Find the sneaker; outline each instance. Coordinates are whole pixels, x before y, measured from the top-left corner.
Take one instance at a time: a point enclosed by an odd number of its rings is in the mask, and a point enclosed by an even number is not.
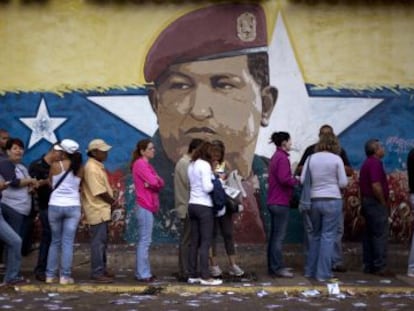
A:
[[[68,285],[73,284],[75,283],[73,278],[71,277],[65,276],[61,276],[59,281],[60,285]]]
[[[288,278],[293,278],[294,275],[293,274],[290,270],[283,268],[279,270],[274,274],[275,277]]]
[[[50,284],[57,283],[57,281],[58,281],[56,277],[47,277],[46,275],[45,283]]]
[[[237,264],[232,265],[229,269],[229,274],[232,276],[241,276],[245,273],[244,272]]]
[[[214,266],[210,266],[209,269],[211,276],[216,277],[218,277],[222,275],[222,271],[218,265],[212,265]]]
[[[214,286],[220,285],[224,282],[220,279],[215,279],[211,278],[209,279],[200,279],[200,283],[201,285]]]
[[[191,278],[191,277],[187,279],[187,283],[190,284],[196,284],[201,283],[201,279],[199,278]]]
[[[407,275],[408,277],[413,278],[414,278],[414,272],[408,272]]]

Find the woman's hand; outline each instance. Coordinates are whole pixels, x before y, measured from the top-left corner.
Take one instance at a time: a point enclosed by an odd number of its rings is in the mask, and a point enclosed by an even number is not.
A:
[[[0,181],[0,191],[1,191],[7,188],[9,183],[4,181]]]

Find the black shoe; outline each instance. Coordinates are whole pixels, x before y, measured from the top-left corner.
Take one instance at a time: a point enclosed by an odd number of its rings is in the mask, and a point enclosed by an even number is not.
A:
[[[338,266],[334,266],[332,269],[332,272],[344,273],[347,272],[347,268],[341,265],[336,265]]]
[[[46,281],[46,277],[45,273],[36,273],[35,275],[35,279],[39,281],[44,282]]]
[[[384,268],[384,269],[377,270],[372,272],[372,274],[383,277],[393,277],[395,276],[395,272],[394,274],[393,272],[389,270]]]
[[[153,275],[153,276],[146,278],[136,278],[135,277],[136,281],[146,283],[151,283],[156,281],[156,276]]]

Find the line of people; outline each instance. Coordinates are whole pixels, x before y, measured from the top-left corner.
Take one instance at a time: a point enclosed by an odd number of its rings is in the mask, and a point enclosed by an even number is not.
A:
[[[4,284],[23,284],[27,282],[20,274],[22,245],[27,228],[26,220],[32,209],[32,196],[38,207],[42,230],[38,259],[35,271],[36,279],[48,283],[73,284],[72,271],[73,246],[82,209],[89,225],[91,241],[91,281],[102,283],[114,282],[114,273],[107,267],[108,225],[111,219],[111,210],[118,207],[117,194],[112,190],[103,164],[111,147],[101,139],[91,140],[87,150],[88,159],[84,167],[78,143],[68,138],[53,145],[47,153],[32,163],[28,169],[21,163],[25,147],[19,138],[9,138],[6,131],[0,129],[0,142],[4,140],[0,163],[0,181],[1,199],[0,222],[0,239],[5,245],[6,270],[4,278]],[[333,277],[333,272],[345,272],[341,243],[344,228],[342,190],[347,184],[347,179],[353,172],[345,152],[340,146],[331,126],[325,124],[320,130],[318,143],[307,148],[293,175],[288,155],[292,145],[289,132],[274,132],[270,141],[276,145],[276,150],[270,161],[267,202],[271,223],[267,252],[268,274],[273,277],[294,277],[294,272],[283,263],[283,242],[286,234],[290,205],[295,187],[304,182],[307,172],[311,177],[310,195],[313,208],[302,212],[305,232],[305,277],[325,281]],[[218,265],[216,243],[218,232],[222,233],[229,265],[228,274],[241,277],[245,272],[237,265],[233,234],[233,211],[229,208],[222,209],[222,214],[214,214],[212,195],[214,177],[220,179],[224,185],[231,169],[225,160],[225,145],[220,141],[211,142],[195,139],[190,142],[188,151],[176,164],[174,175],[175,211],[180,221],[179,263],[180,277],[191,284],[218,285],[223,282],[219,278],[223,272]],[[365,145],[366,159],[361,168],[359,181],[360,185],[362,211],[366,224],[363,240],[363,256],[364,272],[385,276],[391,274],[387,267],[388,210],[387,206],[388,192],[387,180],[381,159],[384,155],[384,148],[377,139],[369,139]],[[138,142],[133,153],[130,166],[136,195],[136,205],[133,211],[137,220],[138,238],[136,246],[136,280],[142,282],[153,282],[156,278],[151,271],[149,255],[155,214],[159,209],[158,193],[164,188],[164,182],[150,162],[155,157],[155,147],[151,140],[145,139]],[[408,157],[407,164],[411,201],[413,205],[414,156],[412,150]],[[414,277],[414,242],[409,257],[408,276]],[[239,206],[243,204],[243,196],[239,196]]]
[[[8,138],[0,162],[0,178],[1,199],[0,222],[0,239],[3,243],[4,253],[6,260],[4,280],[4,284],[9,285],[24,284],[28,281],[21,276],[20,270],[22,257],[22,242],[25,238],[26,222],[35,202],[39,209],[39,217],[42,227],[42,231],[37,264],[34,271],[36,279],[48,283],[73,284],[72,271],[73,250],[75,238],[82,211],[82,207],[89,226],[91,240],[90,244],[91,252],[91,279],[96,282],[107,283],[112,282],[114,275],[106,266],[106,252],[108,241],[108,224],[111,219],[111,208],[116,207],[117,201],[109,182],[103,163],[106,159],[111,146],[101,139],[95,139],[90,142],[87,151],[88,159],[84,167],[78,143],[70,139],[64,139],[60,142],[52,145],[48,152],[33,162],[28,169],[21,163],[24,153],[24,144],[19,138]]]

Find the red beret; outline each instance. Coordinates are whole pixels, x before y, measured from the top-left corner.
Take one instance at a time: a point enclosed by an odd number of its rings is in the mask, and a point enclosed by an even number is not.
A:
[[[146,57],[144,68],[144,74],[147,82],[154,82],[171,64],[200,60],[248,54],[266,50],[267,44],[266,18],[262,6],[255,4],[225,4],[221,5],[215,5],[193,11],[179,18],[166,27],[157,38],[151,47]]]

